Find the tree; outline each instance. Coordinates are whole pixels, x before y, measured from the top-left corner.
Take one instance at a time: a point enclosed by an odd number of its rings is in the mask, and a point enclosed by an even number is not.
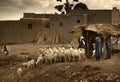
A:
[[[61,2],[63,1],[61,0],[56,0]]]
[[[71,9],[72,11],[72,6],[73,8],[74,4],[67,3],[69,4],[65,3],[64,6],[65,4],[64,8],[67,15]]]
[[[88,8],[86,4],[79,2],[81,3],[77,3],[73,9],[74,10],[78,9],[83,10],[88,10]]]
[[[63,14],[63,11],[62,11],[63,8],[65,10],[66,14],[68,14],[70,10],[78,10],[79,9],[79,10],[88,10],[88,8],[86,4],[80,2],[76,4],[76,5],[74,6],[74,4],[70,4],[69,2],[65,3],[63,5],[57,5],[57,6],[55,6],[55,9],[56,9]],[[74,7],[73,6],[74,6]]]
[[[55,9],[59,10],[58,11],[62,12],[62,10],[64,5],[58,5],[54,7],[56,8]]]
[[[70,12],[68,11],[73,9],[71,8],[75,5],[71,4],[66,4],[66,3],[62,5],[58,5],[54,7],[56,9],[60,12],[62,13],[63,11],[62,10],[64,9],[66,13]]]

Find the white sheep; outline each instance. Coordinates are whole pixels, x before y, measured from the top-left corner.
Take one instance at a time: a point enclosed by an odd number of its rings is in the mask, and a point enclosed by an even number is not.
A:
[[[64,50],[62,48],[58,48],[58,61],[61,62],[62,62],[62,57],[63,59],[65,55],[64,54]]]
[[[72,53],[72,61],[74,62],[75,61],[77,57],[80,57],[78,56],[79,54],[77,49],[73,49],[75,50],[72,50],[71,55]]]
[[[53,51],[50,47],[48,50],[47,48],[45,52],[44,53],[45,57],[44,58],[45,63],[52,63],[53,55]]]
[[[80,53],[81,53],[81,57],[83,61],[84,60],[86,59],[85,53],[85,49],[82,49]]]
[[[70,61],[71,57],[70,59],[70,55],[71,53],[69,49],[65,49],[64,52],[65,57],[64,55],[65,59],[64,57],[65,61],[64,59],[65,62]]]
[[[41,64],[43,60],[42,53],[37,59],[36,64],[35,62],[36,66],[39,62]]]
[[[86,56],[85,55],[85,50],[83,49],[77,49],[79,50],[71,48],[67,49],[66,50],[63,46],[62,49],[60,46],[58,49],[54,47],[53,48],[43,49],[42,48],[38,50],[40,50],[40,55],[37,59],[36,66],[40,61],[40,64],[43,60],[45,63],[53,63],[54,61],[54,63],[58,62],[62,62],[63,59],[66,63],[66,61],[72,61],[70,60],[75,61],[76,61],[77,58],[79,61],[84,60]],[[41,54],[44,54],[44,57],[41,56]]]
[[[78,61],[84,60],[84,55],[83,50],[79,49],[78,50]]]
[[[59,62],[58,61],[58,53],[56,52],[54,52],[53,57],[53,63]]]
[[[22,66],[33,68],[35,64],[35,60],[33,59],[27,62],[22,63]]]
[[[53,53],[58,53],[58,49],[54,47],[52,50],[53,50]]]
[[[54,63],[58,62],[59,58],[59,54],[57,53],[59,53],[59,49],[58,49],[54,47],[55,48],[50,48],[46,50],[46,62],[49,63],[47,62],[51,63],[55,62]]]

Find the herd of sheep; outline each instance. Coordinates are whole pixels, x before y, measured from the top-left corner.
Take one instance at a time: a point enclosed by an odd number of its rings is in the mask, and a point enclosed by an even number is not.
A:
[[[77,62],[84,61],[86,58],[85,54],[85,50],[83,49],[79,49],[67,48],[61,47],[57,48],[53,47],[55,48],[40,48],[38,51],[39,55],[37,59],[35,60],[36,59],[32,59],[29,61],[21,63],[21,65],[25,67],[32,68],[36,65],[45,63],[50,64],[48,63],[53,63],[68,62]],[[22,72],[22,68],[18,68],[17,71],[18,75],[21,76]]]
[[[83,49],[79,49],[67,48],[61,47],[57,48],[53,47],[55,48],[41,48],[38,50],[39,54],[39,55],[36,61],[33,59],[30,60],[30,61],[22,63],[23,66],[29,67],[33,67],[35,65],[46,63],[53,63],[68,62],[74,62],[79,61],[77,62],[82,61],[84,61],[86,57],[85,54],[85,50]]]

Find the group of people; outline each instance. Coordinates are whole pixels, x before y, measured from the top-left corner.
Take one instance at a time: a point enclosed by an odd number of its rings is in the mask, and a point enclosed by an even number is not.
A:
[[[93,46],[93,50],[92,54],[94,55],[91,55],[96,57],[96,61],[99,61],[102,56],[102,51],[103,49],[101,48],[105,47],[106,52],[106,56],[105,59],[110,59],[111,57],[111,52],[113,48],[113,43],[110,35],[107,35],[105,39],[99,35],[97,35],[94,40]],[[78,37],[79,46],[77,47],[81,49],[84,48],[85,48],[86,42],[85,44],[85,39],[82,35],[79,39]]]
[[[111,38],[111,35],[107,35],[104,41],[102,41],[101,37],[98,35],[95,39],[95,52],[96,62],[98,59],[99,61],[102,55],[102,50],[104,49],[101,49],[105,46],[106,54],[105,60],[106,59],[110,59],[111,57],[111,52],[113,48],[113,42]],[[105,44],[105,45],[104,45],[104,44]]]

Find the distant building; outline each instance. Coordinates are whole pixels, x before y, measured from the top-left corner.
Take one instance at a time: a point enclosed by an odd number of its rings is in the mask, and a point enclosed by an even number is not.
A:
[[[112,25],[119,26],[120,26],[120,13],[119,9],[116,8],[118,7],[114,7],[112,11],[112,20],[111,18],[112,22]]]
[[[70,31],[73,27],[73,26],[77,25],[86,26],[89,24],[97,24],[108,23],[113,25],[118,26],[120,25],[120,11],[115,7],[111,10],[73,10],[69,12],[70,13],[66,15],[60,14],[42,14],[28,13],[24,13],[24,17],[19,20],[15,21],[0,21],[0,29],[4,29],[2,30],[0,30],[0,43],[4,42],[8,43],[21,42],[34,41],[38,36],[43,34],[45,35],[45,39],[49,38],[49,37],[55,33],[58,33],[59,35],[60,40],[59,43],[69,43],[70,41],[71,35]],[[40,34],[36,34],[37,31]],[[9,34],[10,36],[10,37],[8,36]],[[44,22],[45,21],[47,22]]]

